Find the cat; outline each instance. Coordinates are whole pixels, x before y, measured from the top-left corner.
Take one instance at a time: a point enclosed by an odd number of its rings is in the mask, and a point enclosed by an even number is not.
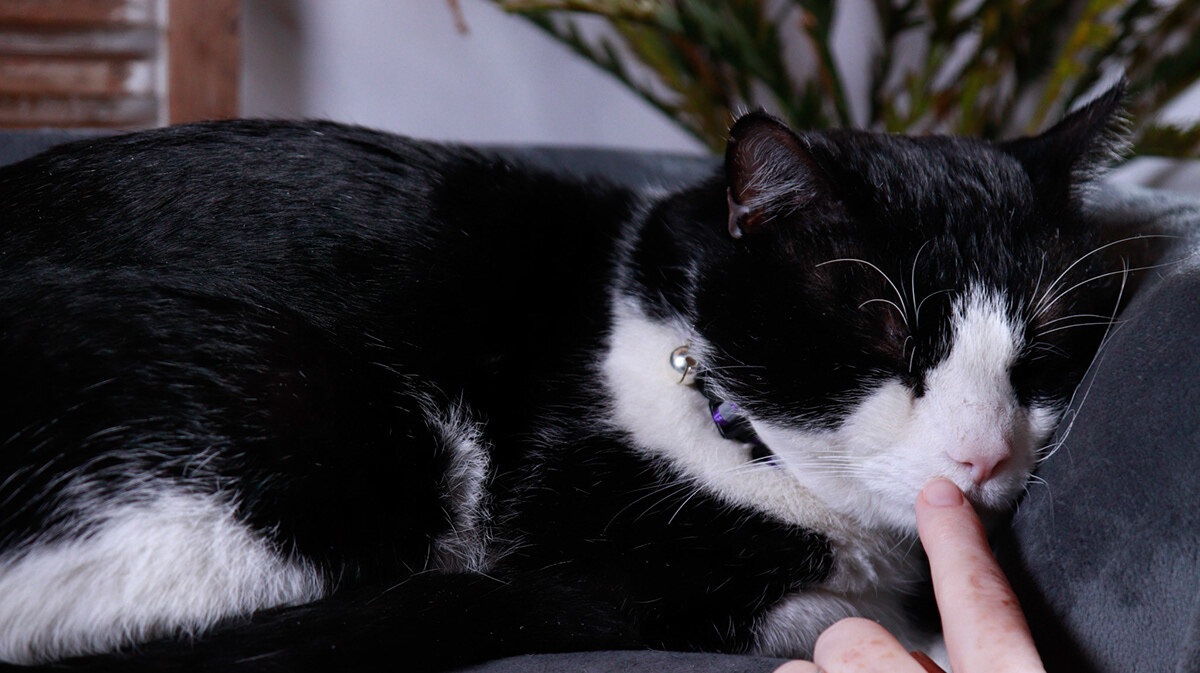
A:
[[[397,657],[411,670],[446,668],[515,653],[653,647],[804,657],[822,629],[844,616],[870,616],[913,644],[927,636],[906,603],[924,579],[911,504],[922,485],[937,475],[954,480],[982,512],[1002,512],[1018,498],[1119,304],[1123,277],[1100,264],[1101,237],[1080,213],[1081,199],[1116,138],[1119,85],[1040,135],[1002,143],[939,136],[909,137],[854,131],[796,132],[765,112],[748,112],[733,124],[722,170],[670,193],[558,176],[471,148],[433,144],[327,122],[219,121],[81,141],[0,170],[0,358],[5,384],[0,427],[0,661],[102,670],[341,670]]]

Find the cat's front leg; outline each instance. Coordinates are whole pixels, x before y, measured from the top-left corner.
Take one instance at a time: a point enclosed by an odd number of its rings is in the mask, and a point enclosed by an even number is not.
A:
[[[771,656],[811,658],[813,648],[820,633],[840,620],[851,617],[866,617],[882,624],[908,648],[922,650],[939,662],[945,661],[945,649],[939,634],[931,634],[918,626],[896,596],[881,592],[868,595],[849,596],[828,590],[816,589],[790,595],[766,613],[756,629],[754,651],[759,654]],[[933,655],[940,652],[942,658]]]

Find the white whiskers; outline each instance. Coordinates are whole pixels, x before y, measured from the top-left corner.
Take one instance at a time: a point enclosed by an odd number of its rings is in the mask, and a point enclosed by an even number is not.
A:
[[[898,287],[884,271],[874,264],[866,260],[855,258],[838,258],[816,264],[815,267],[821,267],[830,264],[842,262],[850,262],[862,264],[878,272],[885,280],[893,290],[899,300],[899,304],[892,303],[890,300],[878,299],[874,299],[869,301],[886,301],[896,308],[900,315],[906,327],[908,326],[907,309],[907,303],[903,294]]]
[[[1091,256],[1109,248],[1126,242],[1151,238],[1174,238],[1174,236],[1157,234],[1143,234],[1123,238],[1097,247],[1082,255],[1065,268],[1046,288],[1039,297],[1035,291],[1035,301],[1029,306],[1032,312],[1031,319],[1035,319],[1051,306],[1067,294],[1081,286],[1103,277],[1104,274],[1093,277],[1062,292],[1057,291],[1059,284],[1075,267]],[[1152,265],[1135,270],[1143,270],[1155,268],[1163,265]],[[1038,288],[1041,283],[1041,272],[1039,272]]]
[[[1122,259],[1124,276],[1122,280],[1105,333],[1102,337],[1094,359],[1088,369],[1092,375],[1085,388],[1081,385],[1072,394],[1067,406],[1070,417],[1058,441],[1048,446],[1049,450],[1043,455],[1037,458],[1037,463],[1043,462],[1055,454],[1065,443],[1071,432],[1078,417],[1079,411],[1085,403],[1095,380],[1095,372],[1099,370],[1106,355],[1105,347],[1120,329],[1121,325],[1116,325],[1115,317],[1120,308],[1130,271],[1127,260]],[[1082,388],[1083,395],[1076,406],[1075,401]]]

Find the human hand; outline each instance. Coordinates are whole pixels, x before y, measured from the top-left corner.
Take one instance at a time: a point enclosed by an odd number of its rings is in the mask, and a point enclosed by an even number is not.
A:
[[[945,642],[953,673],[1034,673],[1045,671],[1016,598],[991,553],[981,521],[955,485],[940,478],[927,484],[915,502],[918,531],[930,562],[935,595],[941,616]],[[867,673],[875,671],[901,673],[940,673],[941,669],[923,655],[911,655],[886,629],[871,620],[848,617],[827,628],[816,641],[813,662],[789,661],[774,673]]]

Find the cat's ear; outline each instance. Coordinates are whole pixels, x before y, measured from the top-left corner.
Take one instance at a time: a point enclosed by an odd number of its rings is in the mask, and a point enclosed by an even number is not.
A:
[[[828,179],[811,154],[807,143],[784,123],[762,110],[742,115],[731,128],[725,156],[725,170],[728,188],[729,232],[735,238],[740,238],[743,233],[763,226],[777,216],[817,205],[831,199]]]
[[[1126,84],[1123,78],[1101,95],[1068,115],[1048,130],[1036,136],[1018,139],[1004,143],[1000,147],[1021,161],[1036,189],[1044,193],[1064,194],[1070,197],[1097,177],[1120,157],[1126,146],[1128,131],[1121,109],[1126,90]]]

